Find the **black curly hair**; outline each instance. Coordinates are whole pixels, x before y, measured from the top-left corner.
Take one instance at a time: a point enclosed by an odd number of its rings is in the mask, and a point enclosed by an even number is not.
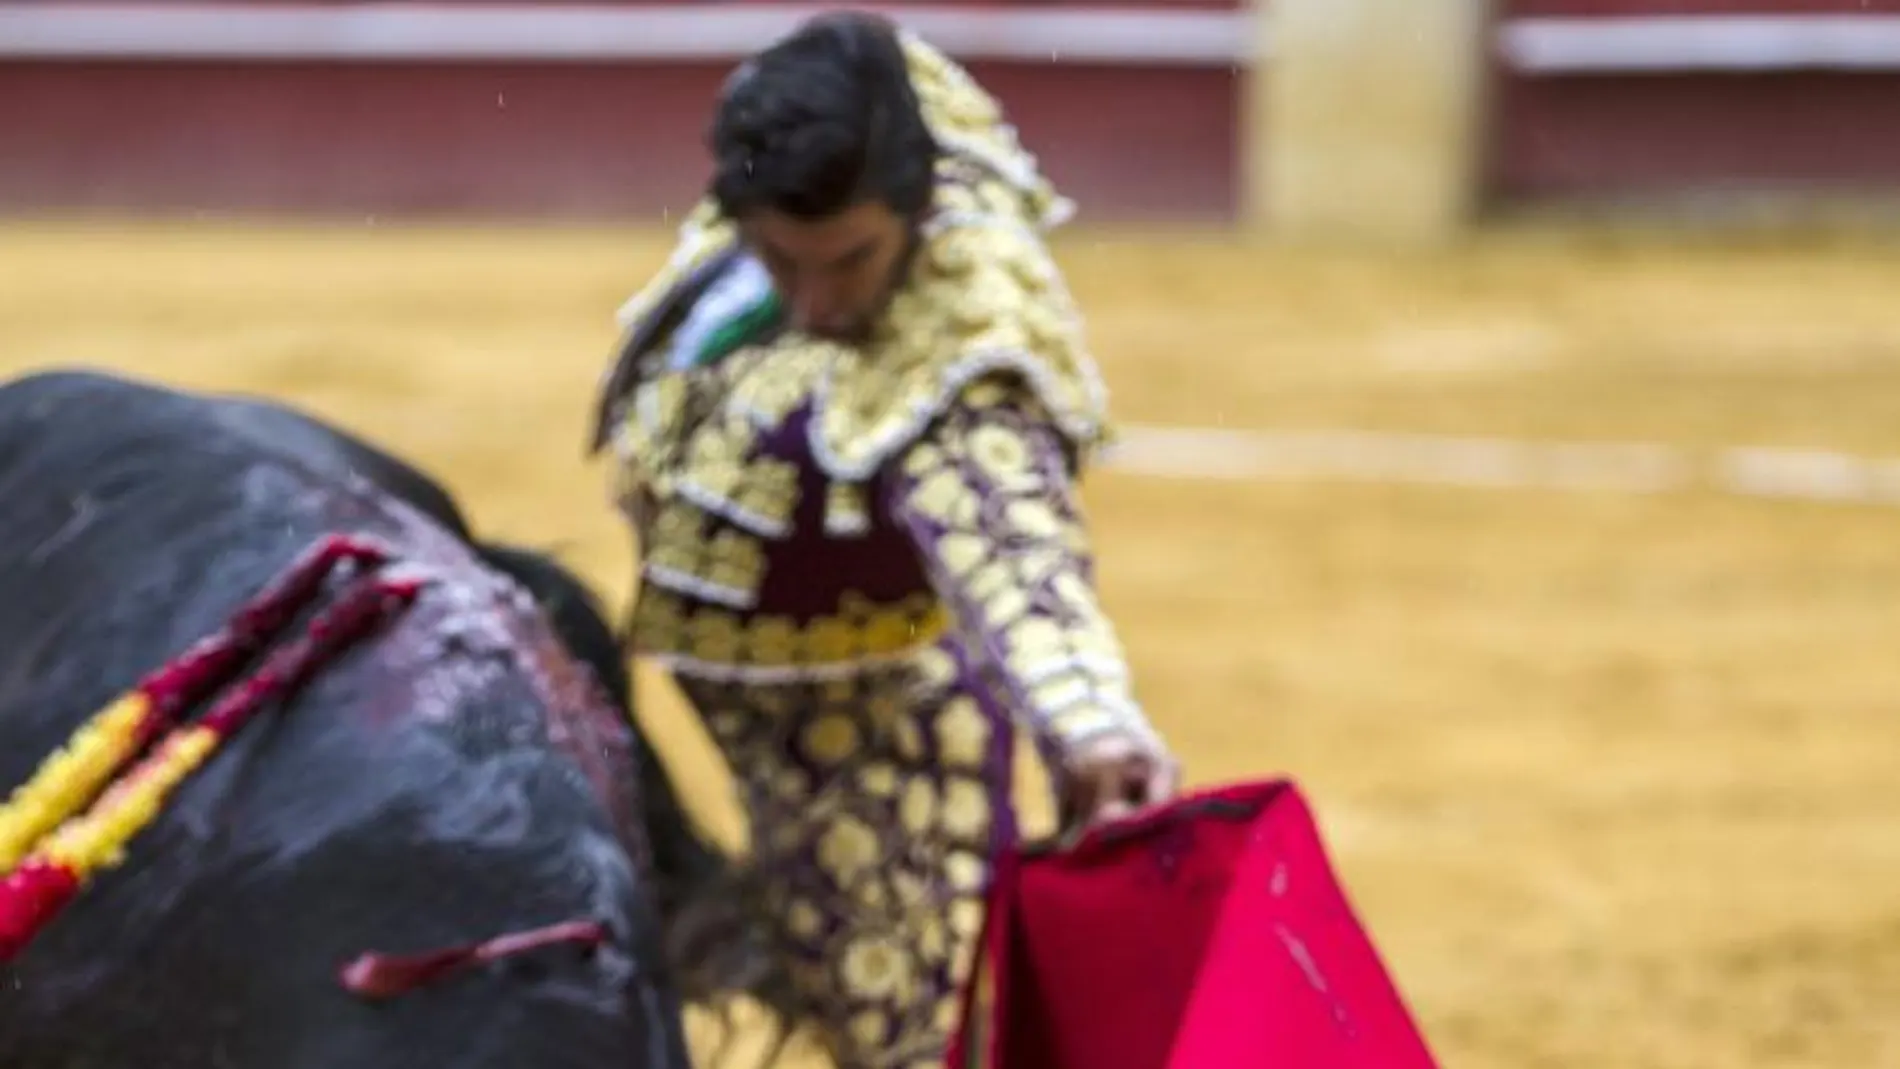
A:
[[[937,147],[923,117],[894,24],[879,16],[852,11],[817,15],[738,69],[723,90],[707,140],[715,163],[709,191],[726,216],[737,219],[762,208],[805,220],[826,218],[873,199],[906,217],[920,216],[930,200]]]

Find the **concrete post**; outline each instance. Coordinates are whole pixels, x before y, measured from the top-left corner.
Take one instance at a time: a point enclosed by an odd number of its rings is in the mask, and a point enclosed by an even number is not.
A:
[[[1244,109],[1249,221],[1279,237],[1363,240],[1414,244],[1438,242],[1462,230],[1476,206],[1485,123],[1484,91],[1491,20],[1491,0],[1255,0],[1268,5],[1256,21],[1262,44]]]

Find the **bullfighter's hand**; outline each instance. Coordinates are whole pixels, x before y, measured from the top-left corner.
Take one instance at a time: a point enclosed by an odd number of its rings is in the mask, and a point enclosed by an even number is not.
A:
[[[1167,802],[1179,791],[1180,764],[1155,736],[1131,730],[1117,730],[1090,737],[1065,755],[1058,785],[1059,803],[1063,828],[1071,834],[1127,817],[1143,808]]]

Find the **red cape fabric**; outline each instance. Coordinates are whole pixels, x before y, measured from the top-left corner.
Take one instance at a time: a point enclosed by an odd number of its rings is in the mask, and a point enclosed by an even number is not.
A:
[[[1295,787],[1287,781],[1262,781],[1197,792],[1133,821],[1098,830],[1069,851],[1010,855],[999,868],[982,960],[948,1064],[956,1069],[1436,1069],[1436,1063],[1335,876],[1309,809]]]

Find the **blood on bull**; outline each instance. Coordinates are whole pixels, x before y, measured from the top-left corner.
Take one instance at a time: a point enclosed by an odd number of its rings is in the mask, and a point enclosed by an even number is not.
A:
[[[583,584],[544,554],[476,539],[450,495],[413,467],[310,416],[260,401],[192,394],[102,374],[56,371],[0,384],[0,498],[6,501],[0,581],[0,874],[14,890],[13,943],[0,965],[0,1064],[16,1069],[101,1065],[266,1067],[393,1066],[687,1067],[680,1006],[756,993],[770,1001],[774,978],[749,950],[753,904],[746,873],[706,843],[631,718],[629,681],[613,635]],[[24,915],[19,886],[58,890]]]

